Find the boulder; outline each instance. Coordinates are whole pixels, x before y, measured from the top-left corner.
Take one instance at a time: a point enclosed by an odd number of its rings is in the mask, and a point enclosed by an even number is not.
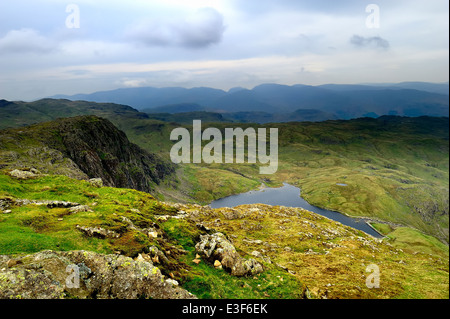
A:
[[[85,205],[79,205],[77,206],[76,206],[69,208],[69,212],[72,214],[78,213],[81,212],[93,212],[90,208],[89,206]]]
[[[165,279],[158,268],[150,262],[141,259],[137,260],[121,255],[106,255],[85,251],[58,252],[48,251],[43,251],[38,253],[21,257],[13,263],[9,263],[12,267],[7,267],[8,262],[11,258],[7,256],[0,256],[0,299],[20,298],[29,299],[55,299],[70,298],[93,299],[136,299],[141,298],[164,299],[195,299],[194,295],[179,287],[174,280]]]
[[[90,237],[94,237],[102,239],[107,238],[119,238],[120,236],[121,235],[113,231],[104,229],[99,227],[89,227],[77,225],[76,228],[83,232],[86,236]]]
[[[99,188],[103,187],[104,183],[103,185],[103,180],[100,178],[93,178],[89,180],[89,183],[93,186]]]
[[[223,233],[215,233],[211,235],[204,235],[200,236],[200,241],[195,245],[196,250],[200,255],[204,259],[211,263],[219,262],[225,270],[236,276],[241,276],[254,275],[263,271],[263,266],[253,259],[245,260],[237,252],[235,248]]]
[[[10,172],[9,173],[10,176],[19,179],[30,179],[35,178],[40,175],[39,174],[37,170],[31,171],[27,171],[16,169],[15,169]]]

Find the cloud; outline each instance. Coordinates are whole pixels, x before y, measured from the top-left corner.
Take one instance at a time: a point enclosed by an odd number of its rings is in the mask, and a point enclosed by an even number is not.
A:
[[[43,54],[51,52],[56,50],[57,46],[54,42],[43,36],[39,34],[39,32],[32,29],[24,28],[19,30],[12,30],[7,33],[3,38],[0,38],[0,54],[11,53],[15,54],[22,53],[34,53]]]
[[[225,28],[223,16],[216,10],[212,8],[203,8],[191,15],[177,19],[171,19],[164,21],[154,21],[141,23],[130,30],[126,33],[126,37],[136,42],[149,46],[172,46],[188,48],[202,48],[221,42]]]
[[[390,47],[390,43],[386,40],[378,36],[374,37],[364,37],[357,35],[353,35],[353,36],[350,40],[350,42],[354,45],[358,47],[364,47],[382,49],[387,49]]]

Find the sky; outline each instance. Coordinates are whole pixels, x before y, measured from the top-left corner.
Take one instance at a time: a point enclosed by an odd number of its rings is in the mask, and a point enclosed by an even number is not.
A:
[[[234,87],[252,88],[263,83],[321,85],[319,84],[390,83],[408,81],[449,82],[449,2],[445,0],[190,0],[134,0],[130,1],[98,0],[0,0],[0,99],[29,101],[58,94],[88,93],[119,88],[152,86],[157,87],[175,86],[188,88],[204,86],[227,90]]]

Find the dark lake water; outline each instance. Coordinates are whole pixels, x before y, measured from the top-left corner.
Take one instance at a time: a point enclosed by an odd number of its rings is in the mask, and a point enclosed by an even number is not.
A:
[[[294,186],[285,183],[283,187],[279,188],[268,188],[258,191],[252,191],[245,193],[231,196],[214,201],[209,205],[213,208],[232,207],[248,204],[265,204],[273,206],[299,207],[326,217],[346,225],[362,231],[377,238],[383,237],[372,228],[362,219],[349,217],[337,212],[319,208],[310,204],[302,198],[300,196],[300,189]]]

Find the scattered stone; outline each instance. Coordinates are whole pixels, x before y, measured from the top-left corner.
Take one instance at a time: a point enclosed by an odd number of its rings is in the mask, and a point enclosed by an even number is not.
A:
[[[178,281],[171,279],[167,279],[164,281],[168,284],[176,287],[180,285],[179,284]]]
[[[255,240],[243,239],[244,242],[251,244],[263,244],[263,241],[261,240]]]
[[[222,212],[222,213],[225,219],[229,220],[233,220],[242,218],[243,216],[240,212],[234,209],[231,209],[227,210]]]
[[[214,263],[214,267],[218,268],[222,266],[221,262],[218,260],[217,259]]]
[[[199,230],[207,232],[211,231],[209,230],[211,229],[207,227],[202,224],[196,224],[196,226]]]
[[[88,205],[80,205],[76,206],[69,208],[69,212],[72,214],[82,212],[93,212]]]
[[[77,225],[76,228],[83,232],[83,233],[89,237],[94,237],[102,239],[109,238],[119,238],[120,236],[121,235],[113,231],[104,229],[99,227],[89,227]]]
[[[314,252],[312,249],[308,249],[305,253],[307,255],[316,255],[319,253]]]
[[[340,245],[332,242],[322,242],[322,245],[326,247],[327,248],[332,249],[341,247]]]
[[[35,170],[31,171],[27,171],[15,169],[16,170],[14,170],[10,172],[9,173],[10,176],[18,179],[23,179],[23,180],[35,178],[39,176],[40,175],[39,171]]]
[[[45,205],[49,208],[73,208],[81,205],[78,203],[69,202],[61,201],[31,201],[32,204],[39,205]]]
[[[253,256],[258,258],[262,258],[262,254],[258,251],[254,251],[250,254]]]
[[[198,264],[202,261],[199,259],[195,259],[191,261],[194,262],[192,263]]]
[[[10,210],[6,210],[2,212],[4,213],[2,214],[9,214],[13,212]]]
[[[155,231],[150,231],[152,232],[148,232],[148,237],[151,238],[156,238],[158,237],[158,233]]]
[[[100,178],[93,178],[88,181],[92,186],[99,188],[103,187],[104,183],[103,185],[103,180]]]
[[[287,271],[288,269],[288,268],[278,263],[275,263],[276,266],[282,268],[282,269]]]
[[[200,236],[200,240],[195,247],[198,253],[206,260],[212,263],[216,260],[222,263],[223,268],[235,276],[240,276],[253,275],[263,272],[263,266],[253,259],[245,260],[238,254],[235,248],[223,233],[216,233],[212,235],[204,235]]]
[[[168,259],[165,255],[164,252],[160,251],[157,247],[153,246],[152,246],[147,250],[149,250],[149,254],[154,262],[158,263],[169,264],[169,260]]]

